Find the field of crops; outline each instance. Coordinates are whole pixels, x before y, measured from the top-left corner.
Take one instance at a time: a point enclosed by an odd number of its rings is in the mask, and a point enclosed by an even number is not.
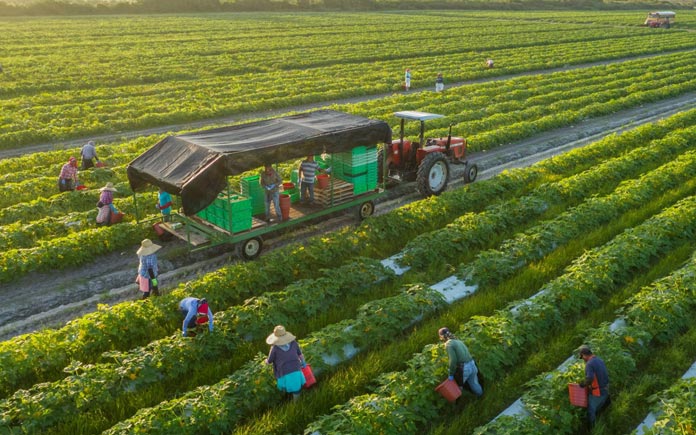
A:
[[[581,343],[590,343],[610,369],[612,405],[603,413],[595,434],[631,433],[652,409],[657,417],[656,433],[677,433],[696,424],[693,382],[679,379],[696,359],[696,269],[696,110],[688,110],[663,120],[606,138],[587,147],[370,218],[355,228],[345,228],[269,252],[253,263],[238,261],[172,289],[162,297],[103,307],[58,329],[25,334],[0,343],[0,433],[64,434],[121,433],[349,434],[582,433],[583,411],[568,404],[566,382],[582,379],[582,362],[568,358]],[[412,67],[415,87],[430,88],[436,71],[443,71],[449,83],[610,60],[619,62],[447,87],[445,92],[401,93],[333,108],[394,123],[392,112],[407,109],[443,113],[447,118],[430,123],[430,135],[446,135],[450,122],[454,132],[466,136],[473,151],[486,151],[560,127],[696,91],[696,40],[692,32],[638,28],[631,14],[543,13],[539,22],[532,13],[429,12],[425,13],[201,16],[3,20],[12,29],[0,35],[0,54],[5,72],[0,78],[0,149],[277,108],[398,91],[404,66]],[[86,185],[116,184],[116,206],[128,214],[125,224],[95,228],[97,190],[56,194],[56,175],[74,148],[0,160],[0,281],[9,284],[26,274],[84,265],[100,255],[132,247],[150,233],[149,225],[133,221],[135,210],[125,173],[127,163],[162,137],[154,134],[97,147],[109,167],[80,172]],[[295,333],[319,381],[297,401],[287,401],[275,388],[272,372],[262,361],[268,350],[263,338],[279,323]],[[483,399],[466,393],[455,405],[448,404],[433,389],[446,375],[446,355],[435,334],[445,324],[466,341],[485,378]],[[215,332],[182,339],[177,300],[188,295],[207,296],[215,313]],[[488,56],[501,66],[489,71],[481,67]],[[679,12],[685,23],[696,15]],[[509,413],[498,415],[519,399]]]

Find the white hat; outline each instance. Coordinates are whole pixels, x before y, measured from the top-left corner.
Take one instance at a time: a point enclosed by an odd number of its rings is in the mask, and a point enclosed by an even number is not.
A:
[[[144,256],[153,254],[162,247],[156,244],[155,244],[149,239],[145,239],[141,241],[141,246],[138,250],[136,254],[139,256]]]
[[[116,188],[115,190],[113,183],[111,182],[107,182],[105,186],[100,189],[100,191],[107,191],[116,192],[117,190]]]
[[[297,338],[294,335],[286,331],[284,326],[279,325],[274,328],[273,333],[268,336],[265,342],[270,345],[282,345],[287,344],[291,342]]]

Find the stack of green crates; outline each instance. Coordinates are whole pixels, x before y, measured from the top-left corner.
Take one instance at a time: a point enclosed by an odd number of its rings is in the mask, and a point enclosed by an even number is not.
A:
[[[260,176],[256,175],[242,178],[241,183],[241,194],[250,198],[252,214],[255,215],[265,213],[265,196],[262,188],[260,184]]]
[[[251,202],[249,198],[241,195],[222,193],[206,208],[197,213],[198,216],[215,225],[226,230],[234,233],[250,229],[252,225],[252,213]]]
[[[335,176],[354,185],[353,193],[357,195],[375,189],[377,185],[378,164],[377,157],[377,150],[376,146],[368,147],[364,146],[352,148],[351,152],[333,154],[333,165],[332,169],[334,177]]]

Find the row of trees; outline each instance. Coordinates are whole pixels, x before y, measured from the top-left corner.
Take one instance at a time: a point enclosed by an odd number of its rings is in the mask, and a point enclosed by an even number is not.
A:
[[[96,0],[88,2],[77,2],[69,0],[30,0],[18,2],[11,0],[0,0],[0,16],[78,15],[101,14],[177,13],[190,12],[230,12],[253,11],[352,10],[419,9],[487,9],[518,10],[541,9],[582,9],[587,10],[610,9],[652,9],[662,7],[679,8],[679,1],[668,1],[648,2],[628,0],[624,1],[600,0],[400,0],[233,0],[169,0],[165,2],[158,0]],[[689,0],[683,0],[684,7],[688,7]]]

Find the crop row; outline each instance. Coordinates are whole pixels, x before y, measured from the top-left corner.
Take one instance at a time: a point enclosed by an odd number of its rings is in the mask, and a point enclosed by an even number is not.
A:
[[[258,364],[251,363],[241,373],[236,373],[229,378],[213,386],[201,387],[179,399],[162,403],[153,409],[140,411],[136,416],[117,425],[121,431],[125,428],[146,432],[159,428],[163,431],[173,431],[172,425],[183,424],[187,429],[201,420],[221,431],[229,430],[234,421],[242,412],[242,408],[250,411],[272,400],[278,395],[257,397],[257,401],[248,404],[249,390],[251,386],[243,384],[240,379],[252,380],[262,377]],[[590,199],[587,206],[568,211],[566,219],[558,219],[556,233],[567,230],[573,221],[580,229],[586,229],[603,224],[591,218],[596,214],[591,204],[598,203],[606,209],[611,202],[616,208],[622,201],[629,200],[634,206],[642,206],[642,201],[630,201],[634,197],[646,198],[655,195],[660,195],[660,191],[675,185],[689,178],[688,174],[693,173],[696,168],[696,156],[692,153],[683,160],[689,160],[688,170],[685,162],[671,163],[660,169],[647,174],[639,180],[629,183],[625,188],[626,192],[611,195],[604,200]],[[303,346],[306,355],[313,355],[312,364],[320,369],[314,371],[318,374],[325,370],[327,359],[333,365],[346,359],[344,351],[350,353],[349,359],[360,349],[374,346],[374,334],[385,333],[383,323],[388,315],[377,311],[379,317],[385,319],[377,324],[356,331],[360,338],[349,335],[348,339],[322,334],[323,339],[317,339],[314,333],[307,342],[320,344],[318,349],[307,350],[307,346]],[[537,254],[537,247],[529,245],[526,240],[516,240],[509,243],[503,252],[495,250],[490,251],[518,262],[520,268],[527,258],[519,253],[521,249],[532,255]],[[555,235],[551,229],[554,223],[550,223],[531,229],[529,239]],[[482,281],[494,281],[498,272],[491,267],[481,269]],[[218,402],[224,400],[227,412],[221,415],[220,406],[211,408],[211,401]],[[173,409],[180,419],[169,420]],[[484,262],[489,257],[483,254],[484,261],[476,261],[471,265]],[[344,326],[334,326],[333,330],[345,330]],[[422,309],[426,310],[432,306],[428,302]],[[217,417],[213,418],[210,414],[214,409]],[[394,320],[398,326],[402,318]],[[317,361],[316,355],[325,355]],[[230,382],[235,384],[236,388],[230,388]],[[672,173],[682,172],[681,176]],[[559,246],[564,241],[559,240]],[[253,388],[258,388],[258,382]]]
[[[59,92],[4,100],[1,106],[15,118],[0,135],[4,146],[17,146],[29,143],[151,127],[157,125],[182,123],[193,120],[226,116],[236,113],[269,109],[354,96],[389,92],[399,89],[405,61],[416,73],[414,86],[430,85],[437,71],[443,72],[449,82],[506,73],[524,72],[532,70],[650,53],[659,53],[693,47],[696,43],[687,35],[678,33],[667,35],[648,32],[638,36],[589,41],[538,45],[522,50],[511,48],[485,50],[485,55],[475,51],[376,61],[372,58],[358,64],[335,64],[319,68],[262,73],[250,73],[200,79],[195,82],[197,90],[190,90],[191,80],[180,80],[161,83]],[[484,55],[506,60],[505,64],[493,72],[482,69],[480,63]],[[381,53],[380,58],[390,57]]]
[[[669,276],[654,283],[630,298],[621,311],[620,320],[611,325],[607,324],[593,331],[586,340],[595,352],[603,358],[609,367],[613,392],[629,386],[640,362],[659,344],[664,344],[689,327],[696,308],[696,259],[692,258],[690,262]],[[512,432],[522,434],[572,434],[584,416],[569,405],[567,397],[567,384],[582,378],[583,369],[581,363],[575,363],[554,372],[541,374],[527,383],[529,388],[522,398],[526,407],[534,410],[533,415],[502,416],[489,424],[476,430],[477,434]]]
[[[566,177],[611,157],[619,155],[633,148],[635,144],[661,137],[673,129],[694,123],[696,111],[691,111],[619,136],[611,137],[585,149],[569,153],[525,170],[510,171],[496,178],[471,185],[466,189],[446,193],[440,196],[396,210],[388,216],[376,216],[353,232],[344,231],[332,236],[313,239],[302,246],[290,246],[264,256],[252,265],[244,263],[228,266],[179,288],[149,304],[126,303],[102,309],[69,324],[59,330],[52,330],[30,334],[0,343],[0,358],[4,372],[2,390],[6,394],[21,386],[29,386],[35,379],[46,380],[54,379],[69,360],[96,361],[101,352],[110,349],[125,349],[149,342],[168,329],[175,329],[179,319],[166,308],[184,294],[205,294],[214,306],[230,306],[254,294],[258,288],[270,289],[310,275],[313,270],[341,263],[343,258],[373,253],[377,246],[383,246],[386,241],[407,240],[423,231],[439,228],[461,214],[476,210],[477,205],[495,203],[496,199],[522,195],[547,177]],[[126,335],[118,333],[125,323],[131,333]],[[293,258],[304,258],[299,264]],[[379,255],[391,255],[387,250]]]
[[[498,114],[489,112],[485,122],[476,121],[459,124],[462,129],[467,129],[474,132],[487,129],[481,137],[487,137],[490,146],[527,136],[534,132],[570,123],[587,116],[601,114],[654,99],[683,92],[696,87],[696,80],[692,80],[694,63],[683,66],[673,65],[669,77],[659,79],[660,75],[652,71],[646,73],[647,78],[659,78],[655,81],[643,80],[639,77],[633,78],[642,84],[628,88],[628,92],[616,90],[625,85],[624,79],[618,79],[614,89],[594,94],[594,90],[605,85],[596,84],[584,89],[578,82],[578,91],[589,93],[592,97],[566,98],[565,93],[551,92],[551,100],[545,98],[535,101],[538,105],[518,111],[516,106],[504,106],[505,113]],[[22,260],[25,256],[23,252],[9,251],[3,257],[0,269],[0,279],[7,280],[33,270],[43,270],[66,264],[79,264],[79,258],[84,258],[73,252],[68,262],[56,262],[52,256],[38,248],[30,248],[36,260],[30,262]],[[46,177],[41,183],[31,180],[4,187],[6,201],[20,201],[24,198],[45,196],[54,189],[54,179]],[[69,252],[74,248],[70,240],[57,238],[47,243],[48,249]],[[566,102],[562,111],[549,101],[558,101],[565,98]],[[82,237],[84,243],[99,244],[98,240]],[[91,252],[105,252],[103,246],[93,246]],[[479,147],[486,146],[485,141],[479,141]],[[100,171],[89,171],[97,177]],[[551,88],[555,89],[559,84],[551,83]],[[496,133],[504,130],[504,138]],[[578,77],[572,74],[570,79]],[[113,246],[122,246],[118,242]]]
[[[475,220],[469,215],[464,215],[441,230],[422,234],[407,243],[402,257],[399,261],[402,265],[417,268],[423,267],[423,261],[433,254],[441,258],[446,259],[453,255],[459,255],[469,249],[471,242],[487,239],[506,228],[514,226],[516,222],[525,222],[544,213],[547,209],[557,203],[583,200],[587,195],[598,193],[598,185],[605,189],[611,189],[624,180],[644,171],[646,166],[653,167],[670,160],[691,147],[696,134],[696,128],[692,127],[684,130],[677,130],[660,140],[656,140],[634,149],[618,159],[609,160],[586,171],[540,187],[527,196],[518,198],[510,202],[493,206],[488,209],[488,216],[481,215]],[[472,227],[473,222],[485,232],[480,234]],[[484,225],[478,223],[482,218],[487,220]]]
[[[533,299],[532,303],[521,302],[511,310],[502,310],[493,316],[474,318],[457,331],[457,336],[466,337],[471,354],[486,356],[476,361],[488,380],[495,380],[504,374],[506,370],[518,362],[528,348],[542,342],[554,330],[562,326],[567,319],[596,304],[600,297],[611,292],[652,261],[686,239],[692,238],[696,227],[696,213],[691,209],[696,203],[696,197],[690,197],[620,235],[603,247],[593,249],[574,261],[565,274],[547,283]],[[399,427],[414,427],[436,417],[446,403],[432,390],[446,375],[446,354],[441,346],[429,345],[408,361],[409,368],[403,372],[381,374],[375,393],[356,397],[309,425],[307,431],[321,434],[338,433],[369,433],[376,430],[382,433],[399,433]]]

